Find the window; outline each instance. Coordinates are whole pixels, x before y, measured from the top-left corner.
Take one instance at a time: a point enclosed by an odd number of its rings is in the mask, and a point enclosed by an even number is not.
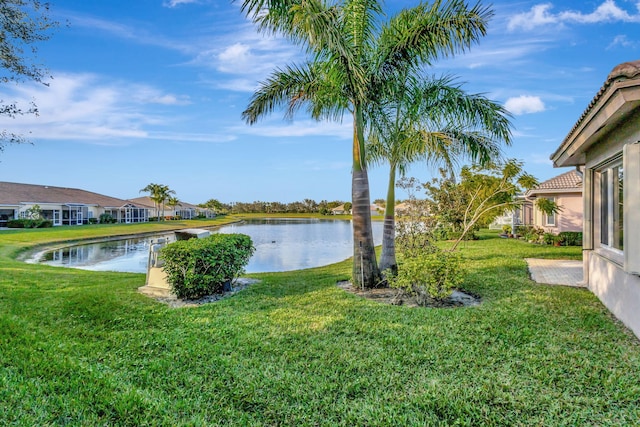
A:
[[[554,213],[550,214],[543,213],[543,219],[545,226],[556,226],[556,214]],[[547,197],[546,199],[552,202],[556,202],[554,197]]]
[[[623,207],[624,199],[624,169],[620,160],[600,170],[600,244],[623,251],[624,247],[623,231],[624,223],[623,219],[624,211]]]

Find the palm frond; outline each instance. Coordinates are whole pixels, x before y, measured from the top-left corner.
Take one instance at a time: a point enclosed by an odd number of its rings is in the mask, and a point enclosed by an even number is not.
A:
[[[489,7],[482,7],[479,2],[471,8],[462,0],[453,0],[449,1],[437,0],[430,5],[423,3],[413,8],[405,9],[393,18],[382,29],[378,46],[376,67],[381,80],[389,80],[399,71],[421,65],[430,65],[437,59],[464,52],[486,34],[488,20],[494,15]]]

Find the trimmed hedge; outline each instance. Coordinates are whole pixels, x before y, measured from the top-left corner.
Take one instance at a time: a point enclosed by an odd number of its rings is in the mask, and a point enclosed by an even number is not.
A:
[[[7,221],[7,228],[49,228],[53,226],[53,222],[51,220],[39,219],[14,219]]]
[[[202,239],[193,239],[174,242],[162,248],[161,255],[165,263],[163,269],[167,275],[167,280],[171,286],[173,292],[179,299],[196,299],[204,296],[223,292],[225,283],[229,283],[244,272],[244,268],[247,264],[255,249],[249,236],[242,234],[215,234]]]

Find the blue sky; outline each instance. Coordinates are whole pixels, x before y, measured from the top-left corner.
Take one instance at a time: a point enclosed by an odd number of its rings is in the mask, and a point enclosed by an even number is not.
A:
[[[251,127],[240,119],[254,88],[275,67],[301,59],[301,51],[285,40],[259,35],[231,0],[120,0],[100,1],[52,0],[52,16],[63,24],[46,43],[39,45],[38,58],[54,76],[48,88],[41,85],[0,86],[0,100],[35,101],[41,111],[38,117],[26,116],[15,119],[0,117],[0,128],[28,134],[33,145],[9,145],[0,156],[0,180],[80,188],[122,198],[139,197],[139,190],[151,182],[169,185],[183,202],[200,203],[212,198],[227,202],[260,200],[288,202],[305,199],[350,200],[350,177],[351,123],[347,115],[342,123],[316,123],[301,115],[287,122],[279,111]],[[494,16],[489,25],[489,34],[467,53],[438,63],[430,71],[433,75],[454,74],[469,92],[480,92],[506,106],[513,113],[513,146],[504,149],[506,156],[524,160],[526,169],[542,181],[565,171],[554,169],[548,160],[595,95],[615,65],[640,58],[640,1],[630,0],[557,1],[493,1]],[[371,198],[385,198],[387,168],[379,167],[370,169]],[[389,13],[418,3],[412,0],[386,1]],[[409,173],[424,182],[432,175],[430,170],[418,164]]]

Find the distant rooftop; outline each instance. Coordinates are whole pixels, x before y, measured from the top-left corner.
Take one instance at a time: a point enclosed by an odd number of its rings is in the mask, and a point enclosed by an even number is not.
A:
[[[527,196],[531,196],[542,193],[565,192],[573,192],[582,191],[582,176],[575,170],[571,170],[562,174],[540,183],[537,187],[527,192]]]
[[[541,183],[536,189],[571,189],[578,188],[582,186],[582,178],[575,170],[571,170]]]

